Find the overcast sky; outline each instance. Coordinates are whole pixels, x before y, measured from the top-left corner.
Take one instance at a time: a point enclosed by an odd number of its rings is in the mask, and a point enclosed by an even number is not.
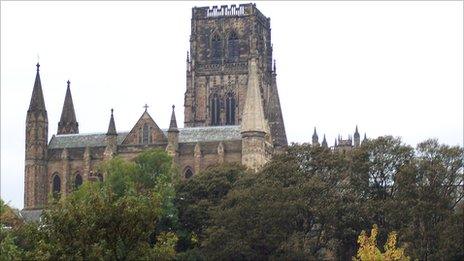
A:
[[[357,123],[362,136],[366,131],[368,137],[391,135],[402,137],[404,142],[413,146],[428,138],[438,138],[443,144],[463,145],[463,2],[401,2],[397,1],[341,2],[257,2],[257,6],[263,14],[271,18],[272,37],[274,57],[277,61],[277,80],[287,135],[289,142],[309,142],[315,125],[320,137],[325,133],[330,146],[339,133],[345,137],[352,134]],[[33,86],[38,54],[40,58],[41,79],[49,121],[49,138],[56,132],[66,90],[66,80],[70,80],[74,104],[81,133],[106,132],[111,108],[115,109],[116,127],[118,131],[129,131],[141,115],[145,102],[149,105],[149,112],[161,128],[168,128],[172,103],[176,105],[178,124],[183,127],[183,103],[185,87],[185,59],[188,48],[192,7],[239,3],[235,2],[92,2],[88,1],[54,2],[7,2],[1,1],[1,197],[15,207],[23,208],[24,174],[25,120]]]

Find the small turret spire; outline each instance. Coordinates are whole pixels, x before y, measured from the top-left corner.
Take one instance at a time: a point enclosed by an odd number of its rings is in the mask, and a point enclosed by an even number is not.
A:
[[[111,109],[111,113],[110,120],[108,130],[106,134],[107,135],[117,135],[117,131],[116,131],[114,118],[113,113],[113,108]]]
[[[175,105],[172,105],[172,113],[169,127],[168,131],[178,131],[176,118],[175,113]]]
[[[328,144],[327,143],[325,134],[324,134],[322,143],[322,147],[328,148]]]
[[[274,58],[273,69],[273,74],[276,74],[276,61]]]
[[[316,127],[314,127],[314,131],[312,137],[312,143],[314,144],[318,144],[318,136],[316,131]]]
[[[70,82],[68,79],[67,84],[67,88],[64,102],[61,116],[60,121],[58,124],[58,129],[57,134],[70,134],[79,133],[77,120],[76,119],[75,111],[74,109],[72,97],[70,89]]]

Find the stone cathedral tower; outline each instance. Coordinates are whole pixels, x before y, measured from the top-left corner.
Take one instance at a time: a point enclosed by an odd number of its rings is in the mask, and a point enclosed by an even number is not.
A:
[[[256,63],[256,79],[261,98],[264,115],[270,129],[273,147],[277,150],[286,146],[287,142],[276,82],[276,71],[273,65],[270,19],[266,17],[256,8],[255,4],[245,4],[237,6],[206,7],[192,8],[192,18],[190,42],[190,57],[187,53],[187,79],[184,106],[184,121],[185,127],[232,125],[238,125],[242,124],[248,85],[251,60],[253,55]]]
[[[37,64],[37,69],[35,81],[29,107],[26,118],[25,159],[25,182],[24,203],[25,209],[30,209],[43,207],[45,205],[47,198],[47,190],[46,186],[47,182],[48,126],[48,118],[46,110],[39,71],[40,64]]]

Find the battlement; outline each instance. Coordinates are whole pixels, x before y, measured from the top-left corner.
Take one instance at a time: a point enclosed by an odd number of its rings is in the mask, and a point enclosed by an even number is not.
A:
[[[266,21],[267,19],[256,7],[256,5],[249,3],[250,4],[231,5],[230,7],[226,5],[207,7],[194,7],[192,10],[192,17],[195,19],[206,19],[226,17],[236,17],[253,15],[257,15],[260,20]]]
[[[237,6],[236,5],[232,5],[229,7],[226,5],[219,6],[221,7],[213,6],[212,8],[208,8],[206,11],[206,16],[207,18],[211,17],[232,16],[241,16],[245,15],[245,5],[241,5]]]

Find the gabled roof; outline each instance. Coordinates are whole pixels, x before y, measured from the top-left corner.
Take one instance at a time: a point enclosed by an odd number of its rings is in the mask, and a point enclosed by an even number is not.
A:
[[[142,129],[145,124],[152,128],[152,132],[154,132],[154,142],[160,142],[167,141],[166,135],[164,133],[158,126],[151,116],[150,115],[146,109],[132,129],[126,137],[123,142],[123,144],[138,144],[138,139],[137,139],[138,131],[141,127]]]

